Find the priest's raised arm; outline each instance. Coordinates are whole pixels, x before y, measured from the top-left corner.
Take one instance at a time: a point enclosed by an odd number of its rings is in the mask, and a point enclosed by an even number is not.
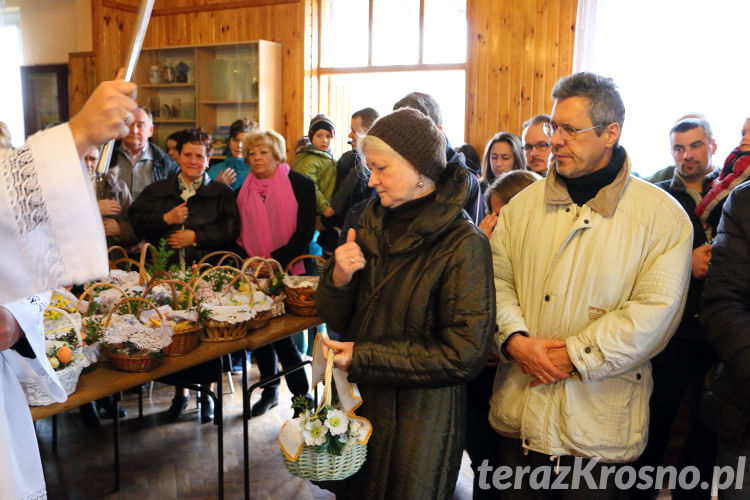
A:
[[[19,149],[0,151],[0,274],[0,305],[56,287],[103,277],[107,272],[107,255],[104,231],[95,196],[81,160],[82,155],[91,147],[102,144],[114,138],[126,135],[136,107],[134,84],[118,80],[101,83],[78,114],[68,122],[33,135]]]

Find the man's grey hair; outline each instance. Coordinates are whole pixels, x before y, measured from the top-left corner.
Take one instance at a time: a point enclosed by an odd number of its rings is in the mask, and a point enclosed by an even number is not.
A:
[[[523,123],[523,130],[528,128],[539,124],[550,123],[552,118],[546,114],[538,114]]]
[[[393,107],[393,111],[406,107],[410,107],[416,109],[432,119],[433,122],[439,127],[443,125],[440,107],[435,98],[428,94],[420,92],[411,92],[395,103]]]
[[[621,129],[624,121],[625,107],[616,85],[613,79],[589,72],[581,72],[564,77],[557,82],[552,91],[552,99],[559,101],[573,97],[586,97],[589,101],[589,116],[594,126],[598,127],[596,131],[597,135],[601,135],[607,125],[614,122],[618,123]]]
[[[690,118],[677,122],[670,130],[670,136],[674,133],[682,133],[699,127],[703,128],[706,138],[710,144],[714,142],[711,126],[707,120],[698,118]]]
[[[143,111],[147,116],[149,120],[149,123],[153,124],[153,117],[152,113],[149,108],[143,105],[138,105],[137,108]]]

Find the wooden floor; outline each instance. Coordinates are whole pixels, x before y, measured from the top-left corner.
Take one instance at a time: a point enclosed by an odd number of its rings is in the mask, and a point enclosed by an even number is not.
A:
[[[128,417],[121,421],[121,490],[113,492],[113,439],[111,420],[103,420],[103,427],[92,429],[83,427],[77,409],[58,416],[58,453],[52,452],[52,419],[43,419],[36,424],[49,498],[55,500],[108,499],[158,500],[171,499],[217,499],[216,427],[211,424],[200,424],[194,395],[180,421],[173,423],[165,422],[164,416],[175,390],[170,386],[156,384],[152,398],[144,394],[144,418],[138,419],[137,394],[124,394],[122,405],[128,412]],[[279,406],[263,416],[250,421],[251,499],[290,500],[294,499],[331,500],[333,495],[287,473],[282,462],[277,437],[279,428],[292,414],[290,407],[290,394],[282,381]],[[240,375],[235,375],[234,380],[238,390],[231,396],[224,378],[224,423],[225,499],[243,499],[242,440],[242,405],[239,388]],[[465,457],[454,500],[468,500],[471,496],[472,474]],[[250,384],[257,380],[257,370],[254,364],[250,373]],[[255,391],[253,401],[260,397],[260,391]]]

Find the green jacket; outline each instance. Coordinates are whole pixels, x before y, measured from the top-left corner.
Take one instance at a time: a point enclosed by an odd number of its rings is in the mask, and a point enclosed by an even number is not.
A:
[[[316,208],[318,213],[322,214],[329,206],[329,202],[334,191],[336,176],[336,162],[330,154],[313,147],[307,147],[295,155],[290,165],[291,169],[308,177],[313,180],[315,187]]]
[[[367,267],[356,273],[350,285],[338,288],[332,284],[333,257],[323,272],[317,294],[317,308],[328,326],[344,335],[342,340],[355,342],[348,380],[358,384],[364,403],[356,412],[374,424],[367,459],[362,469],[348,480],[323,486],[335,490],[337,498],[376,499],[403,499],[452,498],[464,446],[466,393],[465,383],[476,376],[484,366],[491,345],[495,316],[495,308],[490,249],[487,239],[471,222],[462,209],[470,185],[467,170],[449,163],[446,182],[438,184],[436,198],[419,213],[406,232],[388,247],[384,235],[387,211],[377,198],[369,203],[356,225],[357,240],[367,260]],[[395,268],[397,272],[370,298],[373,291]]]

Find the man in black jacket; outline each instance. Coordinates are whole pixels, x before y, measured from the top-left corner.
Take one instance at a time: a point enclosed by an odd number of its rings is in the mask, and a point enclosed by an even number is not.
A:
[[[733,470],[734,480],[728,480],[718,486],[726,488],[720,494],[720,498],[745,499],[750,495],[750,470],[747,458],[750,453],[750,183],[746,182],[738,187],[726,198],[716,240],[713,246],[711,260],[701,300],[701,320],[720,363],[710,379],[708,388],[701,402],[701,412],[705,425],[718,435],[718,445],[717,466],[727,466]],[[737,477],[744,472],[744,485]]]
[[[115,145],[109,167],[111,173],[126,183],[134,200],[136,199],[143,189],[148,185],[154,182],[166,179],[169,175],[180,171],[179,167],[175,161],[160,148],[149,141],[153,134],[154,129],[151,112],[146,108],[140,105],[134,114],[134,120],[130,127],[130,133]]]
[[[690,412],[689,429],[681,450],[678,465],[680,470],[688,466],[697,467],[703,477],[710,477],[716,451],[716,437],[701,425],[698,408],[699,397],[702,393],[706,374],[715,361],[715,356],[699,321],[698,304],[711,254],[710,242],[714,238],[721,211],[721,205],[716,206],[706,225],[695,213],[696,206],[711,188],[712,181],[718,177],[719,170],[712,165],[712,156],[717,148],[710,125],[705,119],[688,119],[676,123],[670,131],[671,151],[676,167],[672,178],[656,184],[674,197],[687,213],[693,225],[693,251],[691,277],[686,305],[680,325],[665,349],[652,360],[654,388],[650,401],[649,444],[637,463],[641,465],[663,466],[665,453],[672,433],[672,426],[681,404],[686,398]],[[710,499],[710,491],[697,488],[687,491],[678,489],[672,491],[672,499],[677,500],[687,498]],[[639,492],[638,498],[656,498],[658,490]]]

